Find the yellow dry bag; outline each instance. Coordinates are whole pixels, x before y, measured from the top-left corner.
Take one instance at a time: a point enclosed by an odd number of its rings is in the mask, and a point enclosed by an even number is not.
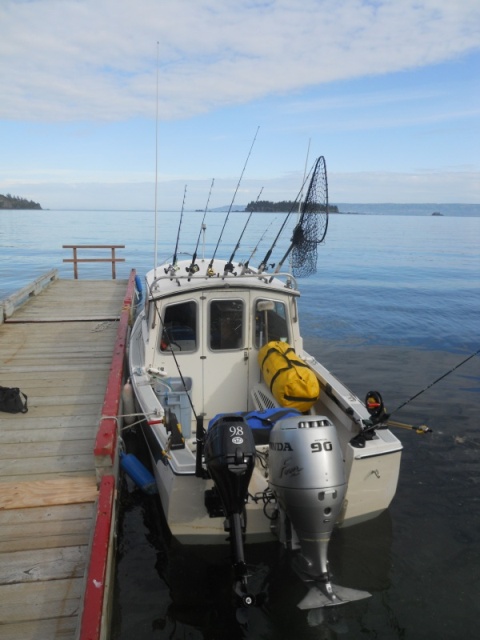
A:
[[[303,360],[296,355],[294,349],[287,343],[279,341],[271,341],[261,348],[258,355],[258,361],[265,381],[273,395],[279,404],[284,407],[294,408],[302,412],[308,411],[320,396],[320,385],[314,373]]]

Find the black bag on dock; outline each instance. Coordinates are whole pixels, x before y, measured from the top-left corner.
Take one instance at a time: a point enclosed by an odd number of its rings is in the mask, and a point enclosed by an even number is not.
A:
[[[9,388],[0,386],[0,411],[11,413],[26,413],[28,410],[27,402],[28,398],[19,388]]]

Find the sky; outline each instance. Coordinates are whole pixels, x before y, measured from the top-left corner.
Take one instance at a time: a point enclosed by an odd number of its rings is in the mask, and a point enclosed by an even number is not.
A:
[[[29,198],[50,209],[154,209],[155,197],[159,210],[180,210],[186,185],[185,208],[205,208],[211,183],[215,179],[209,207],[229,205],[238,186],[235,202],[242,205],[256,199],[263,186],[262,200],[295,200],[306,170],[320,154],[326,158],[330,203],[480,203],[480,0],[0,0],[0,193]]]

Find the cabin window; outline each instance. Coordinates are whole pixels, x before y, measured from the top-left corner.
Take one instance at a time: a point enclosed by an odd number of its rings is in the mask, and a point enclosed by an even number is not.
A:
[[[244,324],[243,320],[244,312],[244,304],[242,300],[236,299],[223,300],[214,300],[210,302],[209,311],[209,345],[212,350],[223,350],[242,349],[244,342]]]
[[[287,313],[285,304],[283,302],[264,299],[257,299],[254,310],[255,312],[255,347],[259,348],[270,341],[289,341],[289,334],[287,320]]]
[[[160,348],[161,351],[169,351],[172,349],[176,352],[194,351],[197,347],[197,305],[193,300],[169,305],[165,309],[163,317],[163,329],[161,333]]]

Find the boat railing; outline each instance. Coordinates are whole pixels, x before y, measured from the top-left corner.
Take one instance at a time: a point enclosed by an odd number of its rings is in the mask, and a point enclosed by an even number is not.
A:
[[[64,263],[73,263],[74,269],[74,279],[78,279],[78,263],[109,262],[112,264],[112,279],[116,279],[116,262],[125,262],[125,259],[116,257],[116,249],[121,249],[125,248],[125,245],[63,245],[62,248],[67,249],[73,249],[73,258],[62,259]],[[81,250],[88,249],[110,249],[112,255],[108,258],[79,258],[77,253],[80,248]]]
[[[205,273],[198,272],[194,274],[176,274],[169,273],[156,277],[150,286],[152,290],[158,282],[167,280],[176,282],[180,286],[182,281],[198,281],[203,280],[215,282],[215,281],[228,280],[229,284],[233,280],[243,280],[252,279],[262,281],[267,284],[271,283],[273,279],[285,280],[284,285],[288,289],[298,290],[297,281],[295,277],[289,272],[281,272],[273,274],[265,272],[260,273],[252,271],[236,274],[228,272],[215,274],[211,276]]]

